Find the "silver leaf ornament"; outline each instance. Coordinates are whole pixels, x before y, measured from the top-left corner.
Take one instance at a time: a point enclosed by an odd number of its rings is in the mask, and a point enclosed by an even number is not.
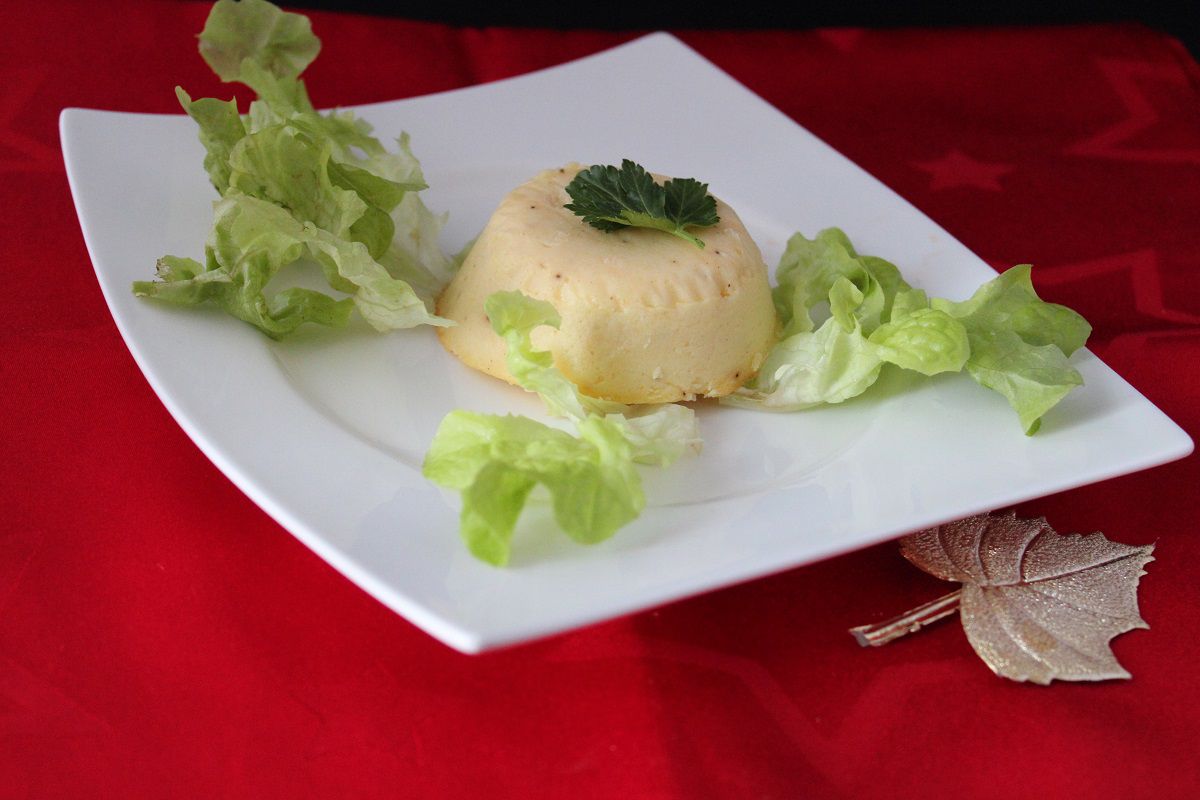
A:
[[[1137,586],[1145,565],[1152,560],[1153,545],[1135,547],[1110,541],[1100,533],[1059,535],[1042,519],[1027,520],[1012,514],[980,515],[912,534],[901,541],[901,553],[917,567],[943,580],[961,582],[960,617],[971,646],[996,674],[1015,680],[1047,684],[1052,680],[1091,681],[1132,677],[1117,661],[1108,644],[1114,637],[1132,629],[1148,627],[1138,611]]]

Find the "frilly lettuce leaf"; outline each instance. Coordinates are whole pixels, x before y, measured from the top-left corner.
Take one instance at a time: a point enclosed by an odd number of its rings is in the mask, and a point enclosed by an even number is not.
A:
[[[300,222],[310,222],[336,236],[347,239],[351,226],[366,212],[367,204],[356,192],[333,186],[328,167],[330,148],[326,143],[318,144],[285,125],[274,125],[247,135],[233,149],[230,155],[230,188],[252,197],[268,201],[289,212]]]
[[[835,318],[831,317],[814,332],[800,332],[786,338],[769,353],[756,378],[734,394],[721,399],[724,404],[773,411],[796,411],[823,404],[839,403],[860,394],[875,382],[884,362],[857,325],[847,331]]]
[[[247,132],[234,100],[223,101],[212,98],[202,98],[194,101],[182,88],[176,86],[176,95],[182,107],[199,126],[199,138],[206,151],[204,167],[214,187],[221,195],[228,189],[231,170],[229,159],[234,148]]]
[[[822,232],[814,242],[827,242],[827,258],[811,256],[803,267],[828,287],[826,298],[831,316],[815,331],[801,331],[784,338],[768,355],[757,376],[736,393],[723,399],[726,404],[775,411],[790,411],[843,402],[864,392],[876,381],[885,362],[928,375],[961,370],[968,354],[967,338],[961,324],[947,314],[929,309],[922,293],[908,288],[895,272],[879,268],[880,258],[870,269],[853,266],[861,262],[840,233]],[[808,288],[797,283],[791,292],[794,297],[806,296]],[[792,319],[809,319],[809,309],[799,309]],[[863,290],[841,268],[854,275],[867,289]],[[813,243],[800,237],[809,252]],[[874,275],[883,275],[887,284],[879,281]],[[865,326],[875,326],[868,337]]]
[[[209,301],[236,317],[254,325],[274,339],[287,334],[306,322],[336,327],[346,323],[354,306],[351,299],[337,300],[319,292],[298,288],[281,291],[268,298],[262,289],[282,264],[269,250],[250,252],[230,271],[216,262],[214,251],[208,247],[206,265],[189,258],[166,256],[159,259],[157,266],[158,281],[134,282],[134,293],[179,305],[195,305]]]
[[[523,417],[486,415],[456,410],[443,419],[425,460],[424,474],[438,484],[462,492],[460,532],[474,556],[494,565],[507,563],[513,529],[530,491],[539,483],[550,489],[556,521],[570,537],[585,544],[605,539],[639,515],[645,503],[635,462],[666,466],[700,445],[693,410],[676,404],[636,407],[586,396],[553,365],[551,353],[533,348],[531,332],[542,325],[557,327],[562,321],[552,304],[515,291],[494,293],[484,304],[493,328],[506,342],[508,370],[521,386],[540,395],[550,413],[573,421],[579,437]]]
[[[667,466],[685,453],[699,449],[700,441],[693,410],[678,404],[633,406],[586,396],[553,364],[551,353],[533,348],[531,336],[535,328],[545,325],[557,328],[562,320],[551,303],[529,297],[518,291],[494,293],[485,302],[485,309],[494,331],[505,340],[507,346],[506,363],[510,373],[522,388],[538,393],[551,414],[579,422],[592,415],[601,415],[624,432],[633,449],[633,459],[639,462]]]
[[[214,204],[215,221],[206,250],[206,264],[170,256],[159,260],[158,281],[134,283],[134,293],[186,306],[209,301],[277,339],[307,321],[331,326],[345,324],[351,308],[356,308],[368,323],[380,330],[446,322],[430,314],[422,301],[405,282],[394,279],[371,257],[365,245],[337,237],[311,223],[302,223],[278,205],[233,191]],[[280,269],[306,257],[319,263],[332,287],[351,294],[342,301],[312,290],[292,288],[267,297],[266,286]]]
[[[212,8],[200,36],[200,52],[205,61],[224,82],[244,82],[247,63],[278,79],[296,79],[311,63],[320,52],[320,41],[312,33],[310,20],[302,15],[285,12],[266,0],[218,0]]]
[[[619,428],[632,448],[633,458],[636,462],[665,468],[685,455],[699,453],[703,446],[693,409],[679,404],[657,404],[641,406],[632,406],[622,414],[609,413],[604,418]]]
[[[1012,267],[991,281],[984,284],[967,301],[957,302],[934,298],[932,306],[960,319],[970,332],[974,329],[1010,330],[1031,346],[1054,345],[1068,357],[1084,346],[1092,330],[1090,324],[1080,315],[1068,307],[1042,301],[1036,293],[1031,280],[1032,267],[1027,264]]]
[[[294,113],[315,113],[300,75],[315,59],[320,50],[320,40],[312,33],[310,20],[302,15],[285,12],[266,0],[218,0],[212,8],[199,38],[199,50],[205,61],[223,81],[241,83],[253,89],[259,98],[251,108],[251,116],[255,121],[264,117],[272,121],[284,119]]]
[[[872,333],[868,340],[881,360],[929,376],[945,372],[960,372],[967,360],[971,350],[967,333],[962,324],[941,310],[919,307],[898,316],[879,327]]]
[[[180,104],[198,124],[208,176],[220,195],[205,264],[172,256],[159,260],[158,282],[135,282],[134,293],[182,304],[212,302],[274,337],[285,335],[304,322],[341,326],[353,307],[378,331],[424,324],[450,325],[432,313],[434,300],[457,266],[436,243],[445,218],[432,215],[416,193],[427,187],[406,135],[398,139],[398,151],[390,151],[371,135],[371,127],[348,112],[317,113],[299,76],[321,49],[306,17],[282,11],[265,0],[218,0],[200,37],[201,54],[223,80],[242,82],[259,94],[246,116],[239,115],[235,103],[206,98],[195,100],[177,88]],[[292,289],[266,297],[267,283],[279,270],[304,258],[320,263],[331,289],[351,295],[345,299],[309,289]]]
[[[539,483],[550,491],[556,521],[565,533],[580,543],[595,543],[608,538],[639,515],[645,505],[640,476],[633,465],[630,445],[616,424],[595,415],[578,422],[579,438],[525,417],[478,414],[459,410],[444,417],[422,466],[424,475],[436,483],[462,492],[460,533],[473,555],[497,567],[508,562],[512,533],[529,493]]]
[[[1043,415],[1083,382],[1082,377],[1068,362],[1068,357],[1084,345],[1092,329],[1083,317],[1067,307],[1042,301],[1032,286],[1030,265],[1018,265],[981,287],[969,300],[957,303],[934,298],[933,307],[960,320],[970,340],[970,356],[966,363],[967,372],[979,383],[1002,394],[1018,414],[1023,429],[1029,436],[1038,430]]]
[[[446,214],[436,215],[427,208],[417,193],[411,192],[405,195],[401,202],[391,213],[395,233],[389,249],[380,260],[391,275],[410,284],[419,295],[431,305],[462,263],[462,258],[448,256],[439,247],[438,236],[447,219]]]
[[[880,258],[858,255],[847,237],[839,228],[821,230],[811,241],[799,233],[791,236],[776,272],[777,285],[773,291],[773,298],[785,339],[795,333],[812,331],[815,325],[812,315],[813,310],[828,299],[839,280],[846,279],[862,294],[853,312],[867,336],[880,324],[889,320],[893,301],[898,293],[910,289],[895,266]]]
[[[1066,358],[1085,343],[1091,328],[1080,315],[1063,306],[1042,302],[1033,289],[1028,265],[1014,267],[981,287],[971,299],[960,303],[928,298],[922,290],[910,288],[893,265],[876,257],[859,255],[841,230],[827,229],[810,240],[798,234],[790,240],[780,265],[774,299],[785,336],[768,355],[757,376],[723,403],[738,406],[787,411],[843,401],[860,394],[876,381],[884,362],[926,375],[965,370],[979,383],[1004,395],[1016,411],[1027,434],[1037,431],[1042,416],[1083,380]],[[830,316],[814,331],[814,316],[825,308]]]

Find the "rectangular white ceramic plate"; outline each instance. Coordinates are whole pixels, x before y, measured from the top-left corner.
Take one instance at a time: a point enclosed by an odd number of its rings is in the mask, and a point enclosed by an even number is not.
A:
[[[448,645],[468,653],[539,637],[831,556],[948,520],[1159,464],[1191,452],[1191,438],[1087,351],[1074,358],[1087,383],[1047,416],[1040,434],[1027,439],[1004,400],[961,375],[917,382],[893,374],[854,402],[804,413],[775,415],[708,406],[698,409],[706,451],[665,471],[646,470],[647,510],[603,545],[580,547],[554,531],[544,503],[525,512],[507,569],[488,568],[468,555],[457,536],[458,499],[421,478],[420,462],[442,416],[454,408],[544,416],[536,398],[467,369],[444,352],[429,329],[375,335],[364,330],[309,331],[280,344],[213,310],[178,310],[132,297],[130,282],[148,278],[161,254],[200,256],[211,218],[212,191],[201,168],[203,153],[189,118],[69,109],[60,125],[68,173],[89,252],[112,313],[133,355],[167,408],[205,454],[251,498],[304,543],[376,598]],[[409,131],[430,185],[425,202],[451,214],[443,244],[455,251],[478,232],[503,194],[541,169],[568,162],[612,163],[629,156],[661,173],[700,176],[741,215],[772,265],[790,233],[840,225],[861,250],[894,260],[912,283],[936,295],[960,300],[995,273],[919,211],[671,36],[656,34],[590,58],[499,83],[356,109],[385,137]],[[706,86],[703,102],[694,100],[694,86]]]

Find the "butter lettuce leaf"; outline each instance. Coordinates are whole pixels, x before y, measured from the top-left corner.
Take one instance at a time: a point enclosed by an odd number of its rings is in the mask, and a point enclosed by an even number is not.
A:
[[[461,492],[460,534],[473,556],[497,567],[508,563],[513,530],[531,491],[540,483],[549,490],[556,522],[571,539],[587,544],[602,541],[639,515],[645,504],[640,475],[634,467],[630,447],[618,426],[596,415],[579,422],[577,437],[525,417],[488,415],[456,410],[444,417],[424,461],[423,474],[435,483]]]
[[[212,98],[202,98],[194,101],[182,88],[176,87],[177,98],[185,112],[199,125],[199,138],[206,151],[204,167],[215,189],[221,194],[228,190],[231,170],[229,159],[234,148],[246,134],[246,129],[234,100],[223,101]]]
[[[815,331],[795,333],[777,344],[768,355],[755,379],[722,400],[723,404],[772,411],[797,411],[825,404],[839,403],[861,394],[877,380],[884,361],[857,325],[848,331],[832,316]]]
[[[966,370],[979,384],[1002,394],[1017,413],[1026,435],[1031,435],[1039,429],[1042,417],[1073,389],[1083,384],[1082,376],[1069,363],[1063,352],[1054,345],[1035,346],[1024,341],[1015,332],[981,329],[971,335],[972,353]]]
[[[929,376],[945,372],[960,372],[967,361],[971,351],[968,335],[962,323],[940,310],[919,307],[900,315],[876,329],[868,340],[881,360]]]
[[[722,403],[738,406],[789,411],[845,401],[865,391],[877,378],[884,363],[929,376],[965,370],[979,383],[1006,396],[1027,434],[1037,431],[1041,418],[1083,380],[1067,359],[1087,341],[1091,328],[1081,316],[1064,306],[1043,302],[1033,289],[1028,265],[1016,266],[984,285],[963,303],[933,298],[907,284],[896,267],[881,258],[858,254],[843,231],[827,228],[810,240],[798,233],[790,239],[779,266],[773,298],[784,335],[752,380]],[[816,328],[822,314],[829,316]]]
[[[934,298],[932,307],[954,317],[963,324],[970,343],[970,356],[966,363],[967,372],[979,383],[1002,394],[1017,413],[1027,436],[1039,430],[1042,417],[1073,389],[1083,384],[1082,375],[1068,363],[1068,357],[1084,345],[1092,329],[1082,316],[1067,307],[1042,301],[1032,286],[1030,265],[1018,265],[980,287],[970,299],[958,303]]]
[[[830,298],[830,294],[840,279],[849,280],[863,295],[854,311],[864,334],[869,335],[879,325],[889,320],[892,306],[897,294],[910,289],[895,266],[879,257],[859,255],[844,232],[836,228],[821,230],[811,241],[798,232],[790,238],[776,272],[777,285],[773,291],[773,299],[785,338],[795,333],[814,330],[815,325],[812,315],[815,309]]]
[[[960,319],[968,330],[1010,330],[1031,346],[1054,345],[1068,357],[1084,346],[1092,330],[1090,324],[1080,315],[1068,307],[1042,301],[1032,285],[1032,266],[1025,264],[1012,267],[982,286],[967,300],[960,303],[934,298],[932,306]]]
[[[168,255],[159,261],[157,282],[138,281],[133,287],[136,294],[179,304],[214,303],[273,337],[286,335],[305,322],[328,325],[345,325],[347,309],[356,309],[371,326],[381,331],[424,324],[450,325],[432,312],[435,300],[457,266],[436,243],[445,218],[430,213],[417,194],[427,186],[406,135],[391,152],[373,136],[371,126],[348,112],[317,113],[299,76],[321,49],[306,17],[282,11],[265,0],[219,1],[213,7],[200,38],[200,52],[222,80],[243,82],[259,95],[243,117],[234,102],[192,97],[177,88],[180,104],[197,123],[205,153],[204,167],[219,195],[204,264]],[[292,289],[271,293],[267,284],[282,269],[305,259],[319,263],[334,295],[311,289]]]
[[[460,533],[473,555],[493,565],[507,564],[514,527],[532,489],[541,483],[551,494],[556,522],[568,536],[584,544],[603,540],[639,515],[645,503],[636,462],[666,466],[700,445],[693,410],[678,404],[632,406],[585,396],[553,363],[551,353],[533,347],[532,332],[542,326],[558,327],[562,320],[552,304],[515,291],[494,293],[484,304],[494,331],[506,341],[508,371],[523,389],[539,394],[551,414],[572,421],[578,436],[524,417],[484,415],[465,411],[451,411],[440,426],[424,462],[424,474],[434,482],[462,493]]]
[[[351,309],[357,309],[364,319],[379,331],[424,324],[443,325],[445,321],[429,313],[423,300],[404,282],[394,279],[371,257],[365,245],[337,237],[311,223],[301,223],[278,205],[243,194],[231,193],[214,205],[215,222],[206,249],[206,264],[170,256],[160,259],[157,282],[135,282],[134,293],[182,305],[212,302],[234,316],[252,324],[274,339],[291,332],[306,321],[331,326],[344,325]],[[310,289],[292,288],[267,296],[267,284],[283,268],[306,257],[320,264],[330,285],[351,295],[340,299]]]
[[[228,82],[244,82],[247,63],[267,74],[280,79],[295,79],[311,64],[320,51],[320,42],[312,32],[310,20],[302,15],[285,12],[266,0],[218,0],[212,8],[200,36],[200,52],[205,61],[222,80]]]

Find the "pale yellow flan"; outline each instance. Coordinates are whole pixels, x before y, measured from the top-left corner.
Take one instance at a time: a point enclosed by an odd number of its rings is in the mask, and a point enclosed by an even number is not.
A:
[[[513,383],[505,363],[505,342],[491,329],[483,304],[493,292],[516,290],[553,304],[563,319],[560,329],[541,327],[532,334],[535,347],[552,352],[555,365],[586,394],[623,403],[656,403],[722,396],[733,392],[756,372],[775,340],[775,320],[767,272],[759,250],[735,212],[717,198],[718,224],[689,230],[705,242],[704,249],[660,231],[630,228],[607,232],[594,228],[563,206],[571,201],[564,188],[582,167],[577,164],[542,172],[504,197],[439,301],[437,312],[458,324],[437,330],[445,347],[469,366]]]

